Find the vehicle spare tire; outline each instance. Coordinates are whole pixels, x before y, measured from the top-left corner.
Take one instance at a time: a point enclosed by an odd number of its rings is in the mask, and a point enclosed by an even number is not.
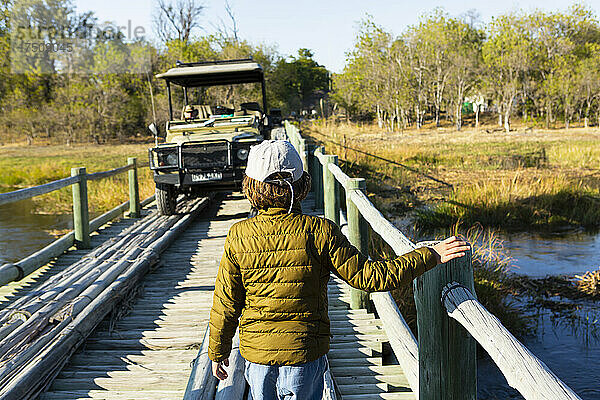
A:
[[[160,215],[171,215],[175,214],[176,209],[177,197],[176,191],[174,185],[158,183],[156,185],[156,191],[155,189],[157,207]]]

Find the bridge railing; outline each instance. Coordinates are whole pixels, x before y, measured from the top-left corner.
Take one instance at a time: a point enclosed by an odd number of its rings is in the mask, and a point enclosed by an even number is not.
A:
[[[88,174],[85,167],[72,168],[71,176],[45,184],[37,186],[0,194],[0,205],[27,199],[46,194],[72,185],[73,205],[73,220],[74,230],[66,234],[42,249],[17,262],[0,266],[0,286],[13,281],[19,280],[35,271],[74,245],[80,248],[90,248],[90,232],[94,232],[109,221],[119,216],[128,209],[131,217],[139,217],[141,208],[154,200],[153,196],[141,202],[139,198],[139,190],[136,158],[130,157],[127,165],[110,170]],[[130,199],[91,221],[89,219],[89,214],[87,188],[87,182],[108,178],[128,172],[129,194]]]
[[[484,348],[500,369],[511,386],[517,390],[527,399],[579,399],[578,395],[557,377],[504,327],[497,318],[484,308],[475,298],[471,253],[441,265],[414,280],[413,285],[417,315],[418,343],[405,321],[390,292],[372,293],[370,297],[382,322],[394,353],[417,397],[422,400],[446,398],[476,399],[476,341]],[[296,126],[285,121],[286,136],[304,158],[306,168],[312,175],[316,208],[323,208],[325,217],[340,225],[340,203],[345,201],[349,241],[365,254],[369,254],[368,242],[369,225],[399,256],[428,243],[413,243],[375,208],[366,195],[365,179],[348,177],[339,167],[337,155],[324,155],[324,148],[307,143]],[[351,308],[368,307],[368,294],[353,289],[351,296]]]

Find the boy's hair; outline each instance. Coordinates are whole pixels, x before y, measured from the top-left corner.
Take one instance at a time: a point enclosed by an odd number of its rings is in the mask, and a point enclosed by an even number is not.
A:
[[[281,186],[273,183],[262,182],[249,177],[245,176],[242,183],[242,190],[244,194],[248,199],[252,205],[258,209],[267,209],[271,207],[284,208],[289,209],[291,192],[288,185]],[[304,200],[310,191],[311,183],[311,176],[305,171],[301,178],[292,183],[294,191],[294,203]],[[289,175],[280,173],[275,173],[270,178],[278,179],[285,179]]]

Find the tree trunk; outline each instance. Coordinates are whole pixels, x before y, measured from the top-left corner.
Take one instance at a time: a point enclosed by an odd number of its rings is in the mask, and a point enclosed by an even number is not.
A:
[[[568,108],[569,107],[565,106],[564,111],[564,117],[565,129],[569,129],[569,125],[570,119],[568,113]]]
[[[456,107],[456,127],[457,131],[460,131],[462,126],[462,104],[460,103],[458,103]]]
[[[440,125],[440,120],[439,115],[440,117],[440,112],[439,105],[436,104],[435,109],[435,119],[436,127],[439,127]]]
[[[383,123],[381,114],[381,110],[379,105],[377,105],[376,108],[377,113],[378,125],[380,129],[383,127]]]
[[[480,105],[478,104],[476,105],[475,114],[475,127],[478,128],[479,126],[479,117]]]
[[[396,119],[396,124],[399,130],[402,130],[401,125],[401,113],[398,104],[397,99],[396,101],[395,111]]]
[[[589,127],[589,120],[590,102],[588,101],[586,101],[586,107],[584,121],[584,127],[587,128]]]
[[[421,128],[420,108],[419,107],[418,102],[415,106],[416,120],[416,128],[419,129]]]
[[[502,127],[503,126],[503,122],[502,107],[500,104],[498,107],[498,126]]]
[[[510,131],[510,116],[512,105],[512,98],[509,103],[505,106],[504,125],[505,132],[509,133]]]

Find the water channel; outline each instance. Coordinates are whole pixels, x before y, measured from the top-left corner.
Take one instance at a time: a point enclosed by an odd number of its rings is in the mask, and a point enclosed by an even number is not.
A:
[[[591,326],[586,329],[579,324],[570,324],[547,309],[537,309],[532,315],[538,328],[534,336],[523,339],[525,345],[564,381],[586,400],[600,399],[600,331],[599,322],[594,323],[595,319],[600,318],[600,305],[592,302],[584,302],[576,313],[583,317],[584,322],[588,317]],[[593,234],[576,232],[557,235],[543,235],[527,233],[504,235],[504,247],[514,259],[514,272],[534,277],[565,274],[570,275],[579,274],[600,267],[600,233]],[[31,213],[32,205],[30,199],[16,203],[0,206],[0,264],[19,260],[53,241],[55,237],[48,232],[72,229],[72,215],[40,215]],[[519,395],[509,387],[500,372],[489,359],[481,358],[478,367],[478,398],[483,400],[520,399]]]
[[[591,301],[565,302],[574,305],[572,310],[558,312],[542,307],[531,309],[528,313],[537,329],[532,336],[521,339],[531,352],[538,357],[562,380],[585,400],[600,399],[600,303]],[[514,260],[513,272],[531,277],[538,278],[550,275],[577,275],[600,268],[600,233],[587,233],[578,231],[547,234],[531,233],[506,234],[502,236],[504,248]],[[478,399],[489,400],[522,399],[520,395],[510,387],[496,366],[488,357],[484,356],[478,363]]]
[[[63,231],[72,228],[72,215],[54,215],[32,214],[32,200],[24,200],[18,202],[2,205],[0,205],[0,265],[9,262],[15,262],[42,248],[56,239],[50,232]]]

